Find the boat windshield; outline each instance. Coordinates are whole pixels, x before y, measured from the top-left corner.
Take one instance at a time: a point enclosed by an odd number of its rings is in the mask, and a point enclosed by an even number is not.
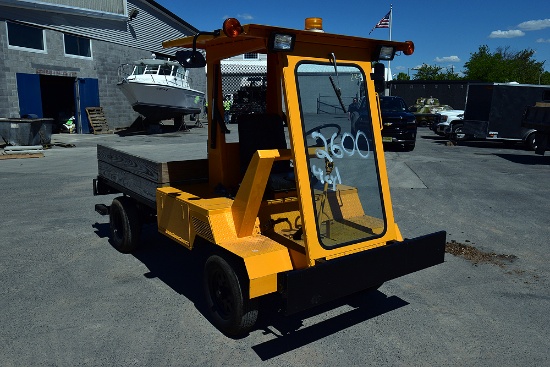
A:
[[[184,70],[176,65],[163,64],[161,65],[138,64],[134,66],[133,73],[135,75],[145,75],[143,74],[152,75],[170,75],[175,76],[178,74],[183,74]]]
[[[137,65],[134,67],[133,74],[136,75],[141,75],[145,73],[145,65]]]
[[[365,75],[359,67],[352,65],[338,65],[336,74],[334,65],[330,63],[323,64],[299,63],[296,72],[300,105],[302,115],[310,176],[311,192],[313,199],[318,234],[321,245],[326,248],[334,248],[353,244],[382,236],[386,230],[386,224],[374,145],[370,106],[366,105],[361,114],[361,125],[352,124],[352,119],[357,117],[359,108],[358,100],[366,93],[364,86]],[[341,96],[342,104],[337,95]]]
[[[157,74],[159,69],[159,65],[146,65],[144,74]]]
[[[159,75],[171,75],[172,71],[172,67],[173,66],[169,65],[164,64],[166,65],[161,65],[159,69]]]

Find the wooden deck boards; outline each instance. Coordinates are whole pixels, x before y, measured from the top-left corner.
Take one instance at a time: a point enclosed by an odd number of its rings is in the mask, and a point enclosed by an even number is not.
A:
[[[110,147],[99,145],[97,146],[98,168],[99,177],[103,177],[145,198],[154,202],[156,199],[156,188],[166,186],[175,186],[200,182],[204,182],[208,180],[208,163],[207,159],[200,159],[176,161],[158,161],[145,158]]]

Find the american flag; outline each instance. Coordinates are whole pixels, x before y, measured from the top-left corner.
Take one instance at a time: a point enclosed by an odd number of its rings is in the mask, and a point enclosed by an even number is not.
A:
[[[374,29],[379,28],[389,28],[390,18],[391,11],[390,11],[377,23],[369,33],[370,34]]]

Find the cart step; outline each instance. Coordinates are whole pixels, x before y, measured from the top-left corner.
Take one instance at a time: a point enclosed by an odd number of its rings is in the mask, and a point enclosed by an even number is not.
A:
[[[110,207],[104,204],[95,204],[95,211],[102,216],[109,215],[110,211]]]

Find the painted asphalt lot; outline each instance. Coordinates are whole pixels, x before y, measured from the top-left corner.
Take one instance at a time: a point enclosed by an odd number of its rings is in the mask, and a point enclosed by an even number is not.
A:
[[[0,228],[0,326],[0,356],[2,366],[43,365],[157,365],[233,365],[256,366],[306,365],[335,366],[366,365],[389,366],[463,366],[467,365],[534,366],[548,365],[550,306],[548,237],[550,212],[550,157],[536,156],[520,147],[506,148],[496,143],[470,143],[450,147],[426,129],[422,129],[414,152],[386,151],[395,216],[405,237],[414,237],[441,229],[448,231],[448,240],[471,245],[486,253],[514,255],[518,260],[500,265],[478,264],[447,254],[445,264],[386,283],[373,294],[357,296],[288,319],[268,309],[254,331],[246,339],[229,339],[216,330],[201,313],[201,296],[197,266],[186,251],[156,233],[154,226],[146,228],[143,247],[133,256],[117,253],[108,243],[108,219],[93,212],[94,203],[109,203],[112,197],[92,197],[91,182],[97,172],[95,145],[101,141],[153,154],[161,150],[175,156],[205,154],[206,129],[195,129],[188,133],[124,136],[94,136],[54,135],[53,141],[76,144],[74,148],[55,147],[47,151],[44,158],[0,161],[0,176],[2,224]]]

